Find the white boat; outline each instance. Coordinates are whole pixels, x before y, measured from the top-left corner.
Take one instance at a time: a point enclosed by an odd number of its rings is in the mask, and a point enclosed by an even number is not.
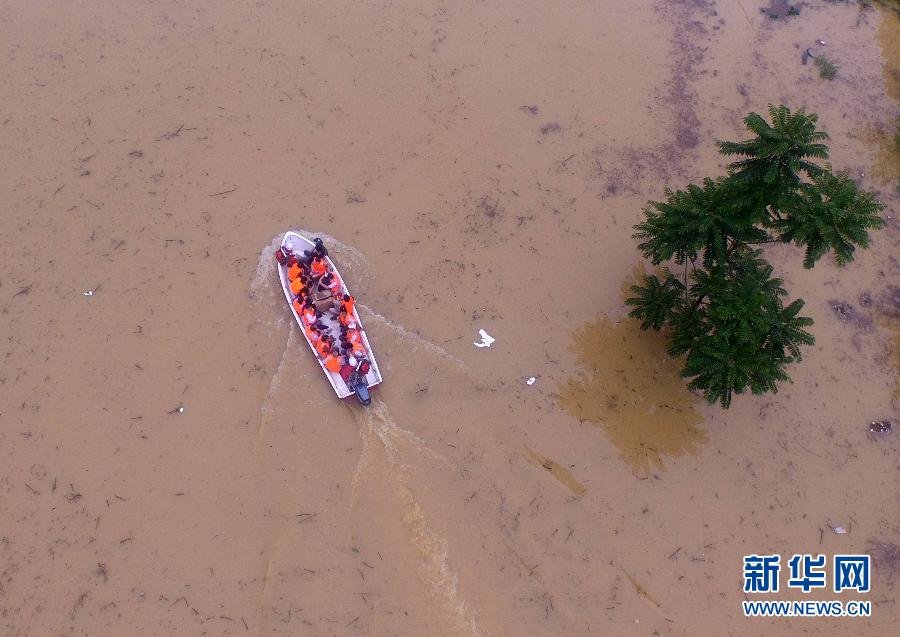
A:
[[[308,338],[301,318],[293,306],[293,295],[290,289],[287,267],[280,263],[276,263],[279,279],[287,301],[288,306],[313,354],[338,397],[344,399],[355,395],[363,405],[368,405],[370,401],[369,390],[383,381],[371,346],[361,320],[355,308],[353,318],[361,335],[363,345],[368,353],[367,358],[370,366],[367,373],[361,374],[347,365],[339,372],[333,372],[327,369],[324,362],[318,355],[313,344]],[[315,248],[314,242],[295,232],[287,231],[282,239],[281,245],[287,253],[291,251],[299,257],[306,251]],[[330,270],[340,278],[342,294],[349,294],[346,284],[329,255],[326,259]],[[339,325],[337,320],[324,314],[320,321],[331,326],[334,334],[338,333]]]

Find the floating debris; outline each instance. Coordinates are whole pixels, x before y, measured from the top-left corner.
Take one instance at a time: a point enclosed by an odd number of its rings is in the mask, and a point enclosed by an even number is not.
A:
[[[532,450],[526,445],[524,447],[527,457],[536,465],[546,470],[557,480],[573,492],[578,497],[583,496],[587,490],[585,486],[575,478],[569,470],[557,462],[539,453]]]
[[[527,385],[531,386],[532,385],[536,382],[536,377],[532,376],[533,377],[530,377],[525,381]]]
[[[850,302],[835,300],[829,300],[828,303],[835,315],[841,322],[854,325],[860,328],[867,329],[871,328],[873,321],[872,317],[867,313],[858,312]]]
[[[661,609],[661,604],[626,570],[620,566],[619,567],[622,572],[634,587],[639,596],[643,597],[655,606]]]
[[[548,122],[548,123],[540,127],[540,132],[545,135],[559,133],[562,129],[559,123],[555,122]]]
[[[893,576],[900,573],[900,548],[895,543],[889,542],[883,542],[874,537],[869,540],[866,552],[871,555],[874,562],[882,571],[888,573],[888,581],[893,580]]]
[[[480,329],[479,334],[481,338],[481,342],[474,342],[473,344],[477,347],[482,348],[489,347],[497,340],[490,336],[484,329]]]
[[[167,412],[169,414],[176,414],[176,413],[180,414],[185,412],[185,407],[181,405],[179,405],[179,406]]]
[[[847,528],[843,526],[839,525],[835,526],[828,525],[831,530],[836,534],[847,534],[848,532]]]
[[[889,433],[892,431],[893,425],[892,421],[885,420],[883,421],[872,421],[869,427],[869,431],[873,433]]]
[[[771,0],[768,6],[760,8],[761,13],[774,20],[781,19],[785,19],[790,16],[795,16],[800,14],[800,7],[791,5],[788,0]]]

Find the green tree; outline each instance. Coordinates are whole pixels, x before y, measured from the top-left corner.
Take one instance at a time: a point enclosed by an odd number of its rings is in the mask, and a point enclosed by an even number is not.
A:
[[[644,210],[645,219],[635,227],[640,250],[659,270],[631,288],[635,295],[627,300],[632,316],[642,321],[642,329],[666,329],[671,332],[670,356],[685,356],[681,375],[711,403],[718,401],[727,409],[734,394],[776,392],[778,383],[791,380],[784,367],[801,358],[801,346],[814,344],[814,337],[806,330],[814,321],[800,314],[803,299],[788,301],[782,280],[773,276],[773,269],[757,246],[769,243],[792,243],[805,249],[804,267],[809,268],[831,250],[840,266],[852,261],[856,247],[868,247],[869,231],[885,225],[879,214],[883,207],[870,192],[861,191],[845,173],[833,174],[830,165],[818,165],[815,160],[828,160],[827,134],[816,129],[817,115],[770,105],[770,122],[752,112],[743,121],[754,137],[743,142],[717,142],[719,153],[740,158],[729,165],[727,175],[674,191],[666,189],[664,202],[650,202]]]

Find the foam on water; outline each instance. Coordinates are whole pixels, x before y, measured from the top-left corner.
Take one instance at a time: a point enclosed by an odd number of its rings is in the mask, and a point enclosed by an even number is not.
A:
[[[417,347],[422,347],[427,351],[440,357],[450,362],[460,370],[467,371],[468,367],[465,363],[440,346],[426,339],[381,315],[365,304],[357,303],[357,308],[362,309],[366,320],[373,320],[383,325],[401,337],[413,342],[412,352],[418,351]]]
[[[276,396],[282,384],[282,379],[286,365],[291,355],[295,354],[293,351],[296,340],[294,330],[290,330],[285,345],[281,358],[275,371],[270,381],[266,396],[260,409],[260,419],[257,436],[257,440],[260,440],[265,433],[264,428],[273,415],[273,410],[272,406]]]
[[[381,442],[392,461],[396,461],[402,448],[411,453],[426,456],[430,459],[449,467],[450,463],[445,457],[429,448],[425,442],[414,433],[398,426],[391,415],[386,405],[378,399],[374,399],[367,409],[353,409],[358,414],[357,418],[364,427],[371,429]]]
[[[280,243],[280,234],[272,239],[272,241],[261,250],[254,276],[251,282],[248,294],[252,300],[257,300],[262,298],[274,287],[275,271],[275,266],[274,251]]]
[[[455,634],[478,635],[475,618],[459,595],[458,586],[458,577],[449,564],[449,543],[430,527],[421,507],[408,483],[409,479],[409,466],[400,459],[404,448],[412,455],[424,455],[445,465],[451,465],[446,459],[428,448],[423,441],[411,432],[398,426],[384,403],[375,400],[369,408],[353,410],[360,425],[360,434],[362,441],[362,452],[351,482],[351,510],[358,498],[358,491],[363,472],[370,467],[380,447],[391,469],[389,478],[402,507],[402,519],[412,545],[418,554],[420,575],[427,585],[429,594],[438,602],[440,609],[450,625],[446,627]]]

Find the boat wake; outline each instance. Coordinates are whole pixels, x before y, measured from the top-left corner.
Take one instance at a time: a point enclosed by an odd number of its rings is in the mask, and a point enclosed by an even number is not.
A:
[[[412,457],[426,457],[446,467],[451,466],[447,459],[428,448],[424,442],[413,433],[398,426],[383,401],[373,400],[372,405],[365,409],[353,408],[360,427],[362,446],[359,460],[351,482],[351,515],[358,502],[360,486],[366,474],[376,465],[380,455],[386,460],[390,469],[388,480],[402,509],[402,521],[411,544],[418,556],[419,575],[426,585],[429,596],[437,602],[449,632],[462,635],[479,635],[474,617],[458,593],[458,577],[449,564],[449,548],[447,540],[431,528],[420,505],[408,483],[410,468],[402,459],[407,453]],[[385,483],[383,480],[365,480],[370,483]]]
[[[283,301],[278,281],[274,251],[280,246],[283,234],[278,234],[261,250],[256,269],[248,290],[248,297],[257,304],[272,304],[270,311],[261,311],[260,315],[272,317],[267,326],[276,331],[292,322],[292,315]],[[321,237],[348,280],[349,289],[364,289],[371,278],[370,266],[365,256],[356,248],[343,243],[326,233],[312,232],[298,228],[296,232],[308,237]],[[357,302],[357,307],[369,326],[374,322],[386,328],[401,338],[411,342],[411,352],[417,352],[420,348],[445,360],[460,370],[468,371],[466,364],[442,347],[424,338],[389,319],[363,303]]]
[[[284,345],[260,406],[256,446],[261,511],[274,518],[289,517],[293,499],[284,488],[280,472],[273,470],[273,459],[292,452],[281,442],[287,440],[286,429],[298,407],[303,407],[310,418],[323,422],[351,411],[356,419],[361,442],[361,451],[349,485],[349,520],[360,520],[366,517],[361,511],[372,502],[361,492],[375,487],[393,504],[372,511],[395,523],[405,538],[399,545],[410,558],[408,576],[423,581],[429,606],[440,619],[440,624],[449,634],[478,635],[473,613],[460,597],[457,573],[450,566],[448,540],[432,528],[416,495],[411,474],[421,475],[421,463],[425,463],[426,472],[435,468],[456,471],[455,466],[414,433],[398,426],[384,402],[374,398],[369,408],[340,404],[320,377],[318,367],[311,362],[304,338],[296,330],[279,288],[274,256],[283,236],[279,234],[261,251],[257,268],[249,287],[249,298],[257,304],[267,343],[278,354],[275,333]],[[441,347],[419,336],[364,305],[358,304],[368,327],[383,328],[385,341],[401,339],[404,353],[417,352],[466,371],[465,364]],[[263,625],[269,620],[265,606],[277,585],[270,575],[282,561],[281,551],[291,528],[277,523],[268,531],[259,578],[258,613]],[[366,280],[369,270],[365,258],[359,251],[324,234],[300,231],[304,236],[321,236],[336,259],[352,278]],[[312,450],[321,442],[310,438],[304,446]],[[297,392],[298,386],[307,387],[307,391]],[[365,526],[367,534],[377,527]],[[371,538],[377,542],[386,539],[379,536]]]
[[[380,314],[365,304],[357,303],[357,308],[361,309],[365,319],[369,322],[374,321],[384,326],[402,338],[413,342],[411,350],[414,354],[420,346],[430,353],[434,354],[445,360],[450,362],[459,369],[467,371],[468,369],[467,365],[462,361],[437,344],[430,341],[394,322]]]
[[[275,371],[272,376],[265,398],[260,408],[260,417],[257,432],[257,441],[261,441],[265,434],[265,429],[268,424],[273,418],[273,396],[275,396],[282,384],[282,378],[284,375],[284,369],[286,365],[295,340],[295,331],[291,330],[288,334],[287,340],[281,357]]]

